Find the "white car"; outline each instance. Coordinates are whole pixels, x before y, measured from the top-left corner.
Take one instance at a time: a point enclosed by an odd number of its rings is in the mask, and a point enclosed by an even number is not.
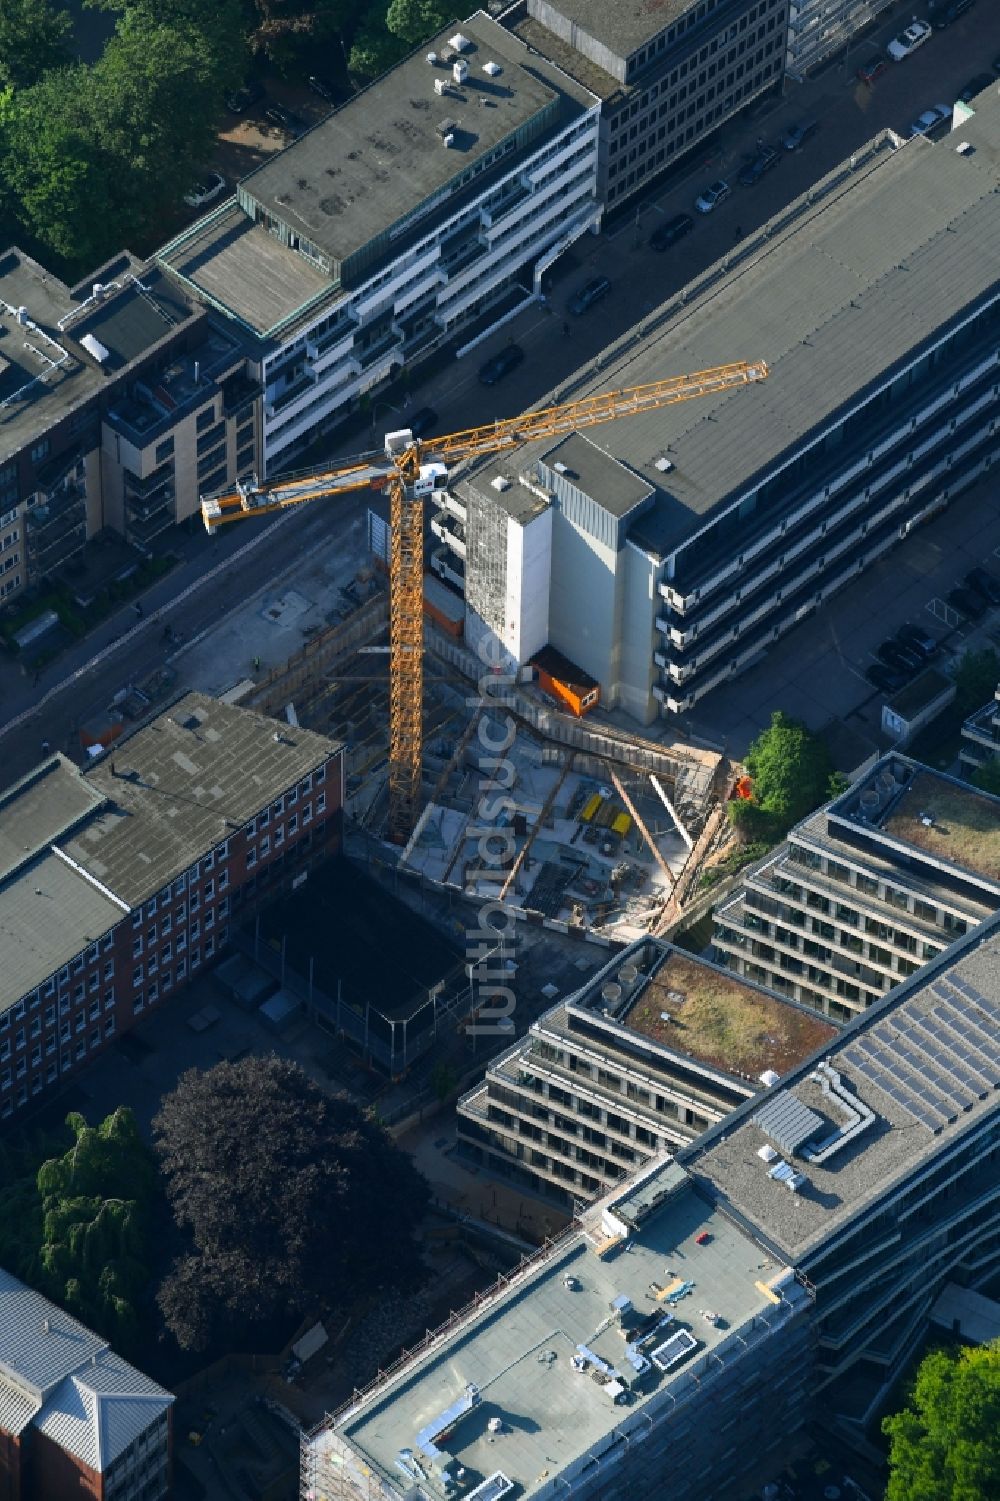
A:
[[[890,58],[895,61],[902,61],[932,36],[932,29],[930,24],[924,21],[916,20],[888,44],[887,51]]]
[[[729,185],[723,180],[718,180],[712,184],[696,199],[695,206],[698,212],[705,214],[710,212],[730,195]]]
[[[910,137],[923,136],[929,136],[950,122],[952,117],[952,107],[941,104],[937,104],[929,108],[916,120],[910,125]]]
[[[226,179],[220,174],[214,171],[206,174],[205,178],[184,195],[184,203],[193,208],[197,208],[213,201],[222,193],[226,185]]]

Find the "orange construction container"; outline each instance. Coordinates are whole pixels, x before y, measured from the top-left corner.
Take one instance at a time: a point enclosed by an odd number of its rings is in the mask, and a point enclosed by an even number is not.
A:
[[[529,665],[536,670],[540,687],[575,715],[581,717],[600,702],[600,686],[597,681],[551,646],[546,646],[531,659]]]
[[[462,639],[464,628],[464,601],[434,575],[428,573],[423,576],[423,603],[424,613],[443,631],[457,639]]]

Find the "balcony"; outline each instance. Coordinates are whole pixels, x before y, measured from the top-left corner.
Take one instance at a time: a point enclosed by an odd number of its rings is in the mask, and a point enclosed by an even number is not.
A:
[[[360,319],[352,309],[347,309],[338,315],[335,321],[324,332],[308,334],[306,338],[306,351],[310,360],[317,360],[333,346],[353,334],[360,325]]]
[[[749,517],[738,546],[746,565],[772,548],[783,550],[792,543],[796,528],[813,526],[828,513],[830,500],[864,474],[864,487],[873,490],[885,482],[885,471],[900,463],[890,450],[916,454],[932,439],[933,416],[947,408],[949,417],[957,412],[953,391],[956,381],[953,361],[945,361],[937,378],[883,416],[873,410],[866,413],[841,447],[816,452],[803,477],[771,511]],[[733,555],[737,551],[730,526],[725,521],[702,538],[685,574],[661,585],[660,592],[675,609],[685,612],[732,579],[747,587],[747,569],[740,570]],[[988,368],[963,384],[962,407],[979,384],[990,388],[995,377],[992,359]],[[993,331],[987,330],[967,357],[970,362],[992,354]],[[938,430],[936,441],[952,451],[956,441],[946,425]],[[853,449],[858,455],[856,461],[845,466],[845,456]],[[752,572],[755,587],[761,578],[759,567]],[[914,418],[918,425],[915,433],[909,426]],[[875,455],[872,465],[868,464],[868,453]]]
[[[359,351],[355,351],[355,358],[361,372],[367,371],[378,362],[393,352],[402,354],[397,334],[390,330],[366,349]]]
[[[67,488],[58,491],[46,500],[29,509],[26,514],[26,538],[28,559],[32,573],[44,575],[51,573],[83,549],[86,539],[86,497],[83,483],[75,482]]]
[[[464,526],[446,511],[442,510],[436,513],[430,523],[432,533],[449,547],[462,559],[466,559],[466,539]]]
[[[222,387],[223,413],[225,417],[236,415],[252,405],[262,393],[259,382],[243,374],[237,373],[226,380]]]

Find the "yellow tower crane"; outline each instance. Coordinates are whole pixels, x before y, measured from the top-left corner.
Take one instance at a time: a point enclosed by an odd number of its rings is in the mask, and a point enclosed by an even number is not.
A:
[[[237,481],[235,489],[202,499],[202,516],[210,535],[222,524],[316,500],[367,489],[390,491],[390,644],[389,837],[403,844],[414,829],[419,810],[422,759],[424,498],[445,484],[449,465],[513,448],[529,440],[553,438],[589,426],[758,382],[768,377],[765,361],[733,363],[592,396],[441,437],[414,440],[408,429],[386,435],[384,452],[369,453],[344,468],[319,468],[264,483]]]

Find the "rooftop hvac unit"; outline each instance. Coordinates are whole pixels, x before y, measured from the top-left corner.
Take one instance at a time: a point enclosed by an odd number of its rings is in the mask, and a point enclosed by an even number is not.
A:
[[[443,139],[443,144],[445,148],[450,148],[454,146],[455,138],[454,134],[447,134]]]
[[[452,72],[452,76],[456,85],[461,85],[465,83],[469,75],[469,69],[468,65],[464,60],[460,58],[453,63]]]
[[[434,87],[436,95],[440,97],[444,95],[448,87],[447,81],[443,79],[434,79]]]
[[[553,466],[555,472],[561,475],[567,475],[570,471],[568,465],[561,461],[556,461]]]
[[[433,66],[438,63],[438,54],[433,51],[426,53],[426,60],[429,65]]]
[[[27,326],[29,322],[28,310],[26,306],[19,306],[16,311],[15,317],[18,324],[22,326]]]
[[[662,473],[667,473],[671,471],[674,466],[672,462],[664,456],[661,456],[654,461],[654,466],[656,470]]]
[[[453,37],[449,38],[449,44],[457,53],[462,53],[468,50],[473,43],[461,33],[456,33]]]
[[[491,482],[492,488],[499,492],[505,491],[511,487],[511,482],[505,475],[496,475]]]
[[[486,62],[483,66],[482,71],[491,77],[499,76],[503,69],[495,62],[491,60]]]

